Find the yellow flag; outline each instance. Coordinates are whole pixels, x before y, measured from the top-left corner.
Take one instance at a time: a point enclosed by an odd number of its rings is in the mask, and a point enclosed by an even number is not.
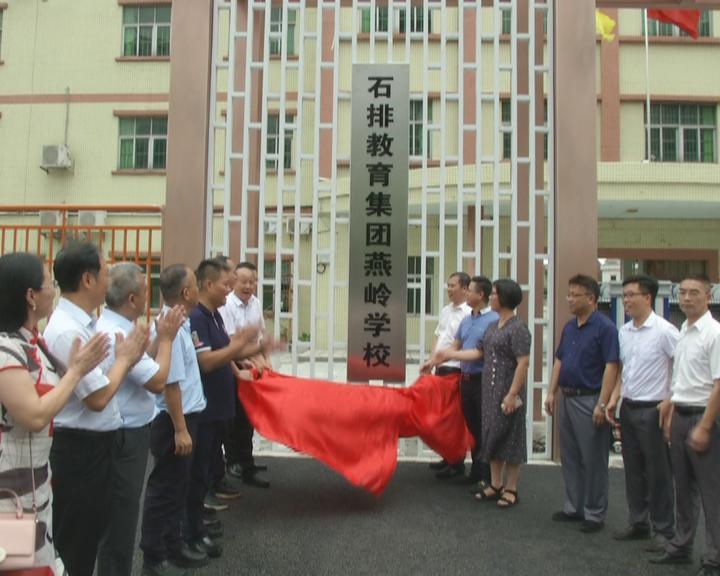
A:
[[[613,32],[617,23],[610,17],[599,10],[595,10],[596,24],[596,34],[600,35],[603,40],[610,42],[614,40],[615,35]]]

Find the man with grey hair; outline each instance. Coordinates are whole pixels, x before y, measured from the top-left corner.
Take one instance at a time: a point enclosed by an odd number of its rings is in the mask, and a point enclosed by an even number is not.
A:
[[[155,395],[163,391],[167,378],[171,357],[172,343],[184,319],[184,310],[179,306],[166,312],[156,321],[156,339],[151,348],[156,356],[154,360],[146,352],[127,374],[120,387],[116,398],[123,426],[117,432],[112,453],[112,494],[109,525],[100,543],[97,567],[99,576],[131,575],[140,500],[147,463],[150,437],[150,423],[155,413]],[[145,314],[147,299],[147,281],[142,269],[134,263],[127,262],[114,265],[109,272],[109,283],[105,298],[107,305],[98,321],[98,330],[109,334],[112,338],[119,333],[124,336],[131,331],[136,321]],[[112,355],[106,361],[114,362]]]

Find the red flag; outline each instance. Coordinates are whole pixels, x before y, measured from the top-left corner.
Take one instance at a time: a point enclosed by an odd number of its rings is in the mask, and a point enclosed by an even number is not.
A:
[[[676,10],[654,9],[648,9],[647,14],[648,18],[676,25],[696,40],[698,37],[698,28],[700,17],[700,10]]]
[[[418,436],[449,462],[463,460],[471,440],[463,418],[457,377],[421,376],[411,388],[390,388],[343,384],[285,376],[265,370],[260,380],[238,382],[238,394],[251,423],[264,437],[284,444],[299,452],[308,454],[342,475],[351,483],[379,496],[391,479],[397,464],[398,437]]]

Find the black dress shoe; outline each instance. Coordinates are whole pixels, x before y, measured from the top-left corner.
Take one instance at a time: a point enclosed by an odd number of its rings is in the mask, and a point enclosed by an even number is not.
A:
[[[211,539],[215,539],[223,537],[224,531],[222,527],[219,523],[215,523],[210,525],[204,525],[204,531]]]
[[[620,541],[632,541],[649,539],[651,535],[649,527],[645,525],[632,525],[622,530],[618,530],[613,533],[613,539]]]
[[[268,470],[268,466],[267,465],[257,464],[253,464],[252,469],[252,471],[257,472],[267,471]]]
[[[222,547],[207,535],[189,543],[189,548],[194,551],[204,553],[211,558],[219,558],[222,554]]]
[[[447,461],[443,459],[442,460],[436,461],[429,464],[429,467],[431,470],[438,471],[445,469],[449,465]]]
[[[178,567],[171,564],[166,560],[156,564],[152,564],[144,563],[142,569],[141,576],[186,576],[187,572],[181,568]]]
[[[436,478],[443,480],[445,479],[456,478],[464,475],[465,469],[464,463],[459,463],[461,464],[450,465],[441,471],[436,473]]]
[[[586,533],[595,533],[599,531],[604,527],[604,523],[587,519],[582,521],[579,528],[581,532]]]
[[[707,564],[703,564],[695,576],[720,576],[720,566],[712,566]]]
[[[269,488],[270,482],[260,476],[256,473],[247,474],[247,473],[242,476],[242,482],[248,485],[259,488]]]
[[[563,511],[557,511],[552,514],[551,519],[557,522],[580,522],[584,520],[584,516],[580,514],[570,514]]]
[[[691,556],[687,554],[671,554],[666,551],[660,555],[656,557],[650,558],[649,561],[651,564],[664,565],[673,565],[690,564],[692,560]]]
[[[234,477],[238,478],[242,478],[243,470],[242,466],[238,463],[232,463],[227,468],[227,473]]]
[[[202,567],[208,564],[209,560],[207,553],[202,550],[197,550],[184,543],[183,544],[180,549],[171,553],[168,561],[175,566],[183,568],[197,568]]]

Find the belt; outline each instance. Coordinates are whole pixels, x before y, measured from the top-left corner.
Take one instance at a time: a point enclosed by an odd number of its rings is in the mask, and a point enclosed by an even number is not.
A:
[[[703,406],[684,405],[680,404],[674,404],[674,411],[684,416],[689,416],[700,415],[705,412],[705,407]]]
[[[585,388],[570,388],[562,387],[561,389],[564,395],[569,397],[584,396],[589,396],[596,395],[600,393],[599,389],[594,390]]]
[[[460,371],[462,370],[458,367],[450,367],[440,366],[436,368],[436,375],[441,375],[439,376],[458,373],[462,372]]]
[[[623,405],[629,408],[656,408],[661,401],[642,401],[634,400],[627,398],[622,398]]]

